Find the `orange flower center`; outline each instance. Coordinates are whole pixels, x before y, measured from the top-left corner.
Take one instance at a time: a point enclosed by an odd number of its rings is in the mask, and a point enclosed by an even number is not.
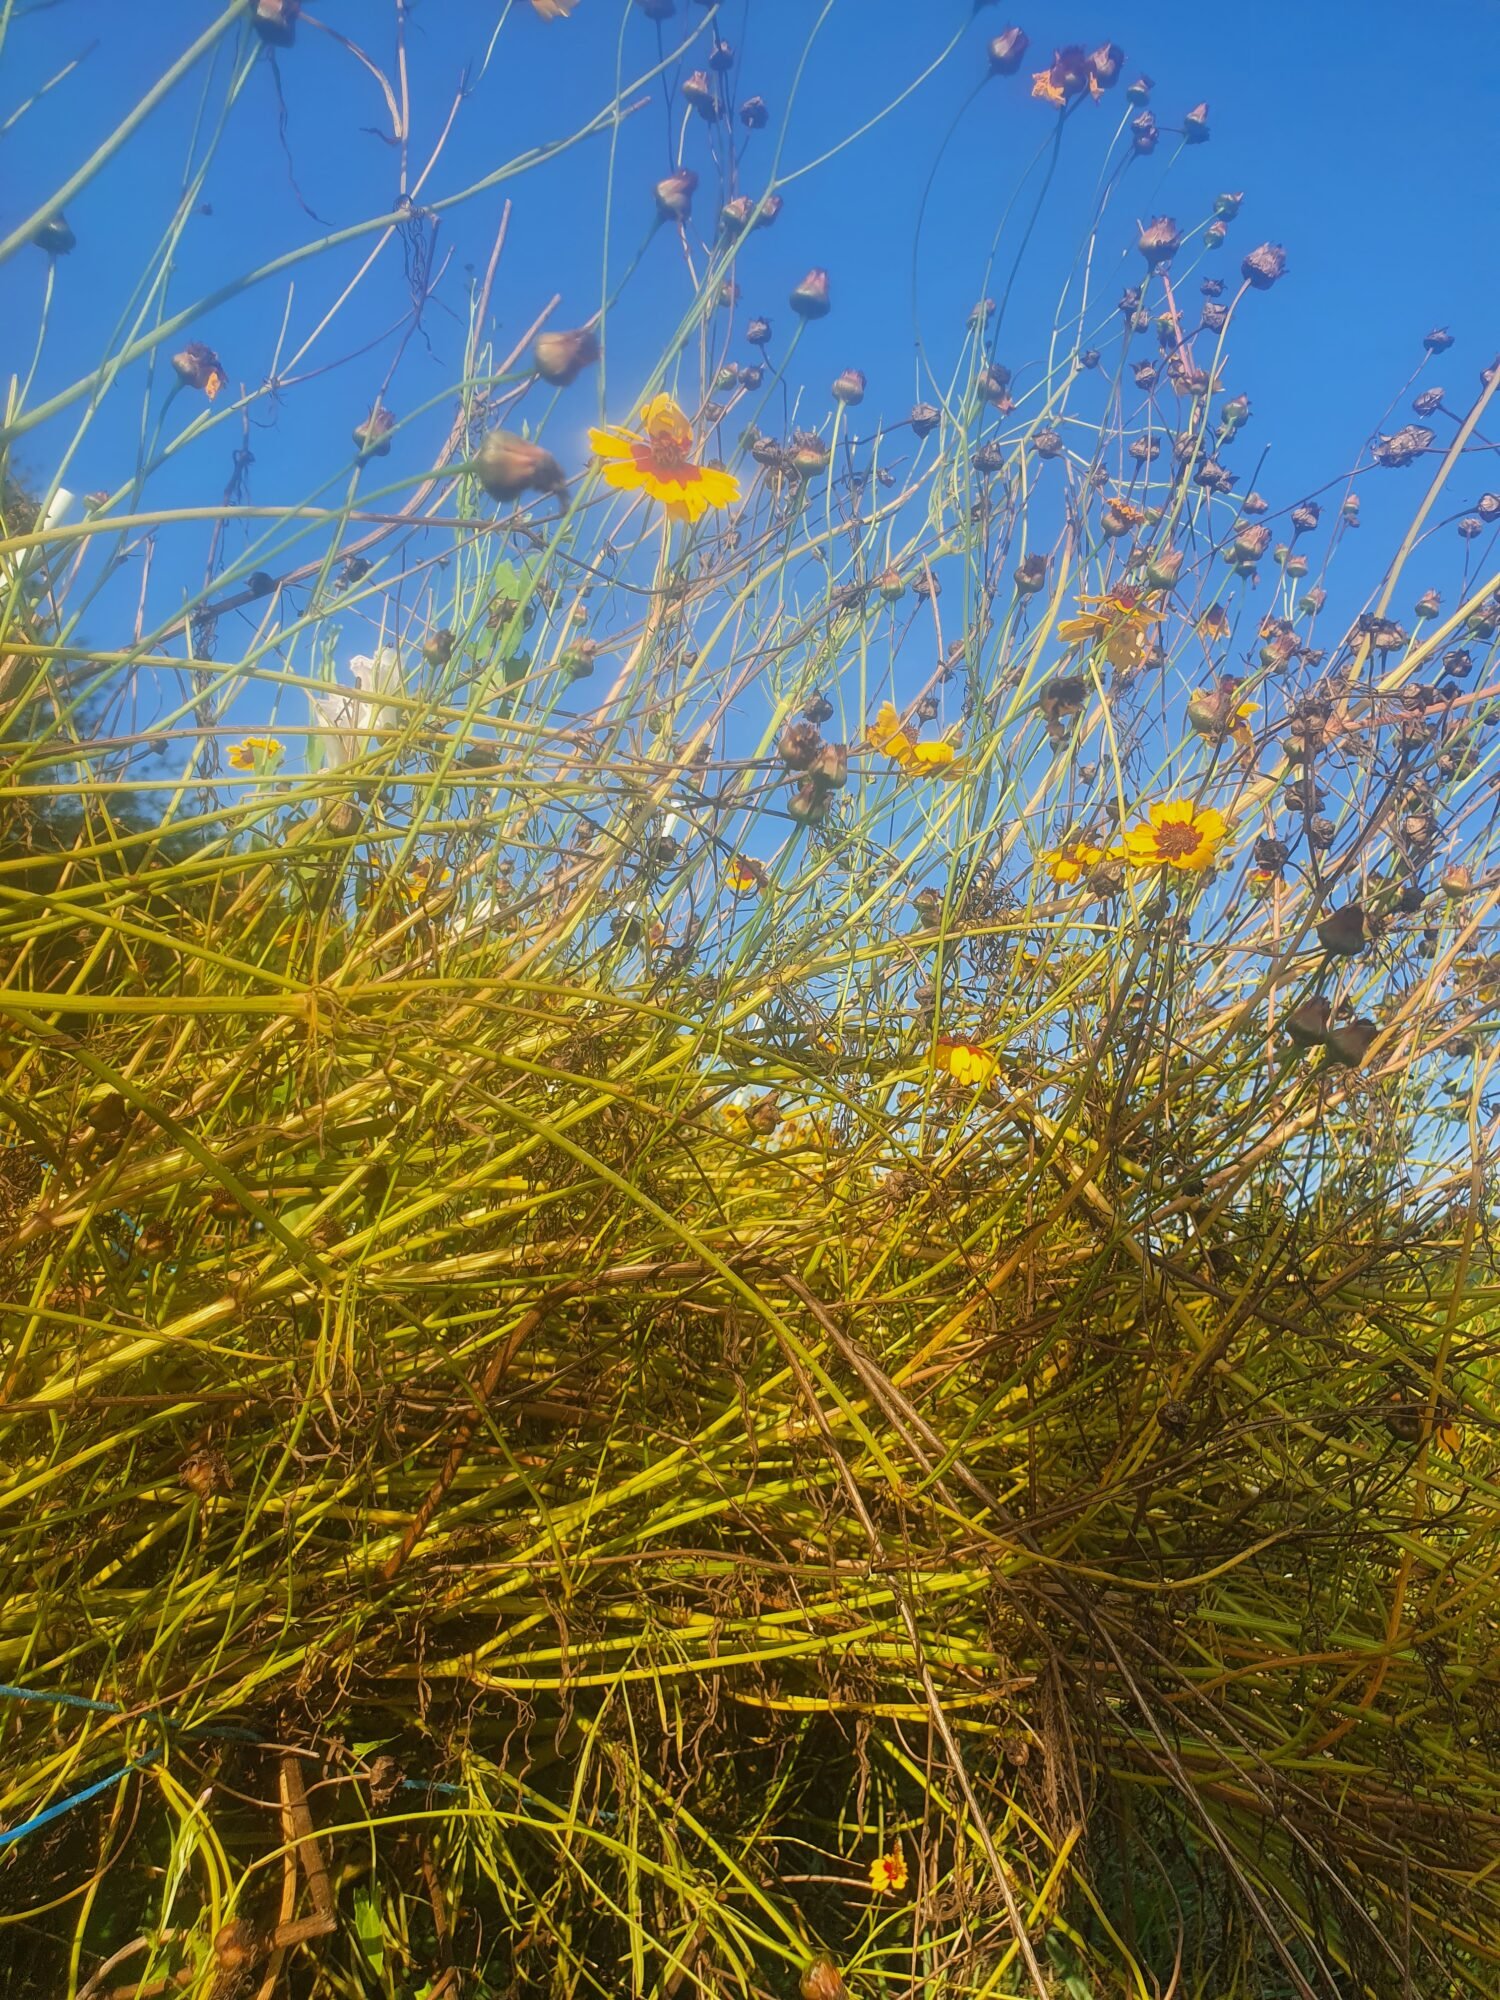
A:
[[[1156,842],[1158,851],[1166,860],[1192,855],[1202,843],[1202,834],[1195,826],[1183,823],[1170,823],[1157,829]]]

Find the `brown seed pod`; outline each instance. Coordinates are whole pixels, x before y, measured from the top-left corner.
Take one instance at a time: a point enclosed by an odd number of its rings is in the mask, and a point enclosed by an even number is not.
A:
[[[1316,925],[1317,936],[1325,951],[1332,955],[1355,956],[1362,952],[1370,940],[1365,910],[1357,903],[1343,906],[1324,917]]]

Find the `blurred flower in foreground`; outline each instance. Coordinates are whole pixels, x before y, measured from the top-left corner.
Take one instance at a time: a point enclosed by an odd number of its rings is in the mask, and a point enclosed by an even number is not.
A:
[[[1041,859],[1053,882],[1059,886],[1071,886],[1084,878],[1104,857],[1103,850],[1081,839],[1062,842],[1057,848],[1044,852]]]
[[[1056,634],[1064,645],[1084,647],[1101,641],[1108,664],[1122,671],[1135,667],[1145,657],[1151,626],[1160,622],[1163,614],[1143,607],[1139,593],[1128,588],[1097,596],[1080,596],[1080,616],[1060,622]]]
[[[313,695],[309,697],[316,716],[326,732],[315,739],[324,766],[334,770],[359,758],[371,733],[385,727],[394,712],[384,697],[399,690],[401,680],[399,658],[394,648],[382,648],[374,657],[356,656],[350,665],[357,692],[338,691],[328,696]]]
[[[199,390],[211,401],[227,383],[227,374],[217,354],[203,342],[193,341],[172,357],[172,365],[181,383],[185,386]]]
[[[590,447],[604,463],[605,482],[621,491],[640,490],[663,503],[670,518],[694,523],[709,509],[731,505],[741,496],[737,478],[722,469],[697,465],[689,456],[694,436],[688,419],[671,397],[661,393],[642,409],[643,437],[625,431],[590,429]]]
[[[543,20],[553,20],[569,17],[579,0],[530,0],[535,11]]]
[[[840,1972],[832,1958],[825,1953],[819,1953],[808,1962],[801,1975],[799,1984],[802,2000],[845,2000],[847,1988]]]
[[[228,754],[230,768],[241,771],[253,771],[268,774],[277,768],[284,753],[284,747],[277,739],[266,736],[248,736],[231,748]]]
[[[870,1881],[872,1890],[880,1894],[895,1892],[904,1888],[907,1881],[907,1869],[902,1846],[898,1839],[887,1853],[880,1856],[870,1865]],[[946,1050],[955,1055],[972,1053],[963,1044],[938,1043],[939,1052]],[[960,1081],[987,1081],[988,1078],[959,1077]],[[983,1051],[972,1051],[977,1055],[983,1055]]]
[[[1137,867],[1167,867],[1192,874],[1210,867],[1229,830],[1223,814],[1212,808],[1200,808],[1188,799],[1152,805],[1145,820],[1123,834],[1124,858]]]
[[[881,704],[874,722],[866,728],[865,739],[868,746],[885,755],[909,776],[953,775],[955,753],[952,745],[942,740],[921,741],[906,733],[894,704],[888,701]]]

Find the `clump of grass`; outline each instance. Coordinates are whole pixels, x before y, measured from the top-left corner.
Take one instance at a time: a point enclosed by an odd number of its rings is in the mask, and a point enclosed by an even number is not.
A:
[[[1273,246],[1244,247],[1244,279],[1189,308],[1186,233],[1160,218],[1120,309],[1091,275],[1132,239],[1107,203],[1089,231],[1040,361],[1020,367],[1006,310],[976,312],[911,416],[793,387],[816,335],[746,339],[730,286],[769,283],[753,225],[776,176],[750,148],[726,169],[707,119],[674,155],[657,237],[610,285],[606,328],[645,270],[681,278],[650,382],[602,384],[611,425],[669,386],[688,425],[640,486],[606,484],[577,443],[597,342],[493,344],[497,235],[448,400],[402,412],[399,364],[439,282],[418,198],[382,226],[413,287],[410,320],[342,463],[310,502],[220,501],[202,447],[271,392],[144,385],[145,468],[70,524],[6,499],[0,1214],[9,1271],[0,1398],[6,1445],[0,1866],[14,1989],[99,1994],[790,1993],[1373,1995],[1496,1991],[1492,1262],[1495,591],[1463,512],[1442,609],[1408,575],[1426,524],[1464,501],[1493,381],[1411,476],[1419,498],[1370,598],[1332,608],[1352,507],[1236,496],[1233,324],[1278,278]],[[1096,108],[1120,54],[1063,51],[1041,74],[1038,143],[1144,152],[1139,106]],[[715,29],[670,18],[640,63],[674,110]],[[114,558],[147,530],[171,589],[121,605]],[[678,522],[660,500],[721,458],[739,497]],[[9,449],[91,394],[88,379],[12,402]],[[132,340],[122,381],[211,330],[183,312]],[[150,480],[193,453],[203,509],[154,507]],[[235,90],[263,53],[252,22],[223,23]],[[265,9],[284,67],[307,48],[297,9]]]

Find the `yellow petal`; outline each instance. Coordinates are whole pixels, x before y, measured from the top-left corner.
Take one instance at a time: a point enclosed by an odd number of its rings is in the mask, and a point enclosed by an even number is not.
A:
[[[653,398],[642,410],[642,423],[646,434],[655,442],[667,443],[685,451],[692,444],[692,428],[684,413],[670,396],[663,393]]]
[[[590,450],[598,457],[606,460],[631,459],[635,441],[629,434],[592,428],[588,432]]]

